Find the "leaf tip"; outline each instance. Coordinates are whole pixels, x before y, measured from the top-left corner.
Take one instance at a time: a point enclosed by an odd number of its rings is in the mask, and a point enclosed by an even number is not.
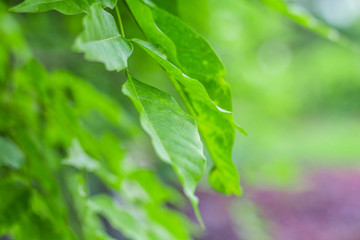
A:
[[[235,128],[241,133],[246,136],[248,136],[248,134],[245,129],[244,129],[237,124],[235,124]]]

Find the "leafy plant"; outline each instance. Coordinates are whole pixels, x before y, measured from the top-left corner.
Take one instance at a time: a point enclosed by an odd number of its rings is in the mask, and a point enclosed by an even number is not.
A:
[[[0,59],[0,172],[0,235],[6,234],[15,239],[113,239],[104,226],[104,219],[124,236],[131,239],[148,240],[191,239],[196,231],[189,220],[172,207],[181,204],[182,196],[174,188],[164,184],[153,169],[143,167],[134,160],[129,145],[134,139],[139,129],[124,105],[102,93],[84,80],[65,70],[49,71],[34,59],[13,16],[6,12],[4,4],[0,4],[1,35],[0,48],[4,54]],[[85,60],[103,63],[107,71],[124,71],[127,79],[121,90],[132,102],[139,113],[140,125],[149,136],[158,158],[173,168],[182,185],[184,193],[191,203],[200,224],[203,225],[195,193],[197,185],[205,171],[204,143],[213,162],[213,166],[208,176],[211,187],[220,193],[241,195],[242,191],[237,170],[232,160],[232,150],[236,129],[246,135],[245,131],[233,121],[231,90],[225,79],[225,70],[223,64],[208,42],[179,17],[176,1],[152,0],[88,0],[26,0],[10,10],[14,12],[40,12],[55,10],[66,15],[83,15],[83,28],[74,41],[73,50],[84,54]],[[181,107],[173,96],[134,78],[128,67],[128,61],[135,48],[140,49],[151,57],[163,68],[181,100]],[[295,15],[284,2],[262,1],[266,4],[319,33],[329,37],[332,29],[307,26],[307,17]],[[142,33],[127,39],[119,8],[131,15]]]

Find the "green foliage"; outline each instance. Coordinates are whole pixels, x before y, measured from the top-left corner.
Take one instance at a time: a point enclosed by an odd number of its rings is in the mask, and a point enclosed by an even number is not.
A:
[[[181,194],[169,185],[164,184],[158,174],[158,170],[150,167],[146,157],[141,155],[141,146],[136,143],[140,131],[125,100],[121,102],[107,95],[76,74],[76,67],[70,67],[71,71],[60,70],[49,71],[32,56],[13,15],[7,13],[0,3],[0,52],[0,93],[0,234],[6,234],[15,239],[88,239],[109,240],[114,238],[104,227],[103,218],[126,238],[142,240],[182,240],[191,239],[195,232],[192,222],[178,211],[183,199]],[[106,71],[125,71],[127,79],[121,90],[133,103],[140,116],[140,125],[149,136],[156,154],[162,161],[171,166],[182,184],[184,194],[191,202],[200,223],[202,222],[195,193],[198,184],[205,171],[204,143],[213,162],[208,179],[213,189],[224,194],[241,194],[239,175],[232,159],[232,153],[236,129],[246,135],[245,131],[234,123],[232,108],[232,98],[229,84],[225,80],[225,69],[222,62],[206,40],[182,20],[176,1],[156,0],[99,0],[27,0],[10,9],[15,12],[40,12],[54,10],[67,15],[84,14],[72,19],[78,20],[83,16],[83,30],[72,29],[72,35],[78,34],[72,49],[83,54],[87,61],[104,63]],[[134,79],[127,65],[135,48],[151,57],[166,73],[180,100],[151,85],[156,84],[158,79],[149,84]],[[299,15],[283,2],[267,1],[261,1],[325,37],[334,37],[332,29],[320,24],[313,25],[309,16]],[[133,30],[122,22],[128,16],[132,17],[139,29]],[[277,172],[269,167],[265,172]],[[120,94],[120,88],[113,90]],[[126,12],[125,18],[119,15]],[[134,36],[127,38],[129,32]]]
[[[323,23],[314,17],[305,10],[301,8],[294,6],[290,3],[283,2],[282,0],[260,0],[261,2],[282,14],[298,24],[320,35],[325,38],[338,43],[346,47],[359,52],[360,47],[359,45],[351,41],[347,38],[342,35],[339,31]]]
[[[232,109],[230,89],[228,85],[224,80],[225,71],[221,62],[205,40],[198,34],[176,17],[162,10],[155,7],[148,6],[138,0],[127,2],[135,18],[147,37],[151,40],[153,44],[159,44],[165,49],[165,53],[160,53],[153,46],[137,40],[137,42],[165,68],[169,74],[170,78],[174,78],[174,84],[187,107],[190,113],[194,116],[198,123],[201,134],[215,164],[210,177],[210,182],[213,188],[220,192],[228,194],[240,194],[239,179],[235,166],[232,162],[231,155],[235,132],[235,125],[233,122],[231,112]]]
[[[151,136],[154,147],[159,157],[167,163],[172,165],[184,187],[184,192],[189,198],[196,210],[198,216],[200,217],[197,207],[198,201],[197,197],[194,195],[197,184],[203,174],[205,166],[205,158],[203,154],[202,145],[197,129],[196,121],[189,115],[182,111],[173,98],[169,95],[157,89],[133,79],[129,75],[128,80],[124,85],[123,92],[130,97],[140,113],[140,118],[141,124],[145,131]]]
[[[4,138],[0,137],[0,167],[7,166],[7,167],[11,167],[15,169],[19,169],[23,163],[24,162],[24,158],[23,154],[19,148],[11,141]]]
[[[27,0],[16,6],[12,8],[12,11],[17,12],[40,12],[52,10],[56,10],[64,14],[70,14],[68,15],[83,13],[83,12],[88,13],[92,5],[98,3],[102,5],[100,6],[112,8],[116,5],[117,0],[58,0]]]
[[[221,62],[209,45],[201,36],[176,17],[159,8],[148,5],[140,1],[128,1],[127,3],[133,15],[138,22],[140,27],[152,42],[162,45],[167,51],[169,60],[167,70],[171,73],[175,67],[179,77],[174,79],[174,84],[190,112],[199,124],[199,128],[215,164],[210,177],[210,182],[214,189],[227,194],[240,194],[239,178],[235,167],[231,159],[231,154],[234,137],[235,126],[231,114],[231,101],[230,88],[224,80],[225,71]],[[76,41],[75,49],[85,52],[85,59],[103,62],[108,70],[121,70],[127,66],[126,61],[132,51],[132,47],[123,36],[119,35],[114,18],[102,8],[100,4],[95,4],[91,7],[89,15],[85,17],[84,24],[85,30]],[[199,180],[202,171],[196,170],[196,180],[191,180],[192,184],[186,187],[186,195],[191,196],[195,189],[195,183]],[[185,186],[187,181],[182,171],[178,170],[181,181]],[[194,164],[197,169],[203,169],[201,161]],[[157,52],[148,47],[151,55],[156,56]],[[178,145],[181,149],[176,151],[183,152],[186,146]],[[177,169],[178,165],[171,161],[167,161]],[[164,155],[157,150],[160,157],[164,159]],[[196,202],[196,198],[192,196],[192,203]],[[201,89],[200,96],[197,89]],[[187,75],[195,78],[190,79]],[[192,86],[196,84],[196,89]],[[180,86],[179,81],[184,87]]]
[[[127,67],[127,60],[132,52],[132,45],[124,37],[120,36],[116,23],[111,14],[102,9],[100,4],[95,4],[91,7],[89,15],[84,18],[84,31],[77,39],[75,43],[75,50],[85,53],[85,58],[90,61],[96,61],[104,63],[108,71],[118,70],[119,71]]]

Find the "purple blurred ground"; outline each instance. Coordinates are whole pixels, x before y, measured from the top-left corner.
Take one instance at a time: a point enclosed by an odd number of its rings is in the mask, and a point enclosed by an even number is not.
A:
[[[229,207],[232,201],[236,199],[233,197],[228,197],[215,193],[211,193],[201,192],[196,194],[200,200],[199,208],[205,224],[206,230],[201,238],[196,238],[199,240],[239,240],[235,232],[235,227],[233,223],[232,219],[229,213]],[[193,220],[195,220],[195,216],[192,216]],[[189,211],[192,212],[192,210]]]
[[[350,170],[328,170],[312,174],[307,177],[308,184],[306,189],[301,191],[284,191],[269,189],[248,189],[247,191],[251,199],[258,206],[259,214],[265,221],[268,232],[274,240],[360,240],[360,171]],[[238,230],[234,225],[227,208],[236,198],[228,198],[214,194],[204,193],[200,193],[200,210],[204,218],[207,229],[206,234],[200,239],[205,240],[240,240],[240,237],[235,234]],[[246,236],[242,240],[248,240]]]

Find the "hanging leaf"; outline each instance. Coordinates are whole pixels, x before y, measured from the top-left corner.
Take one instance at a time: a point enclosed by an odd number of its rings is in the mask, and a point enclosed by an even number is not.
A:
[[[171,96],[157,89],[133,79],[129,76],[128,81],[124,84],[123,91],[125,95],[129,96],[139,111],[141,124],[144,129],[150,136],[155,149],[159,157],[168,164],[172,165],[180,180],[183,185],[184,191],[186,195],[194,206],[195,212],[199,215],[197,207],[198,200],[194,193],[198,182],[203,175],[205,164],[205,158],[203,154],[203,148],[197,128],[195,120],[189,115],[182,111],[182,110]]]
[[[163,66],[167,71],[169,76],[179,82],[182,87],[178,90],[184,91],[182,95],[185,102],[189,102],[187,106],[192,113],[198,123],[200,131],[214,162],[215,166],[211,172],[209,180],[213,188],[218,191],[227,194],[240,194],[241,190],[239,187],[239,177],[235,166],[232,161],[231,157],[235,134],[234,125],[231,113],[220,109],[216,105],[210,98],[204,86],[198,81],[185,75],[180,69],[166,59],[166,56],[154,45],[141,40],[135,39],[134,41]]]
[[[133,50],[132,44],[119,34],[115,20],[112,15],[103,9],[100,4],[94,4],[90,9],[89,15],[85,16],[83,24],[84,24],[84,30],[75,41],[74,50],[85,53],[85,58],[90,61],[100,62],[104,63],[108,71],[112,71],[116,70],[119,71],[127,67],[127,61]]]
[[[228,111],[232,111],[232,103],[230,89],[228,85],[224,80],[225,74],[225,70],[222,63],[205,39],[177,17],[161,9],[147,5],[139,0],[126,0],[135,18],[146,35],[150,39],[152,43],[159,44],[166,49],[166,54],[171,62],[177,66],[187,75],[196,79],[204,85],[212,100],[220,107]]]
[[[85,0],[87,1],[81,0],[26,0],[18,5],[10,9],[15,12],[42,12],[52,10],[56,10],[64,14],[70,15],[82,13],[88,13],[92,4],[97,3],[102,7],[114,8],[116,4],[117,0]]]
[[[136,42],[166,69],[170,77],[175,79],[174,85],[180,83],[177,90],[190,111],[198,123],[201,134],[212,158],[215,165],[212,171],[209,179],[210,183],[215,190],[227,194],[240,194],[239,177],[231,156],[235,133],[235,128],[246,134],[244,130],[237,126],[233,121],[232,113],[231,94],[229,86],[224,80],[225,72],[223,65],[208,43],[202,37],[176,17],[164,11],[153,6],[148,5],[139,0],[126,1],[136,20],[145,34],[153,43],[158,44],[165,49],[162,53],[154,46],[143,41],[133,40]]]

